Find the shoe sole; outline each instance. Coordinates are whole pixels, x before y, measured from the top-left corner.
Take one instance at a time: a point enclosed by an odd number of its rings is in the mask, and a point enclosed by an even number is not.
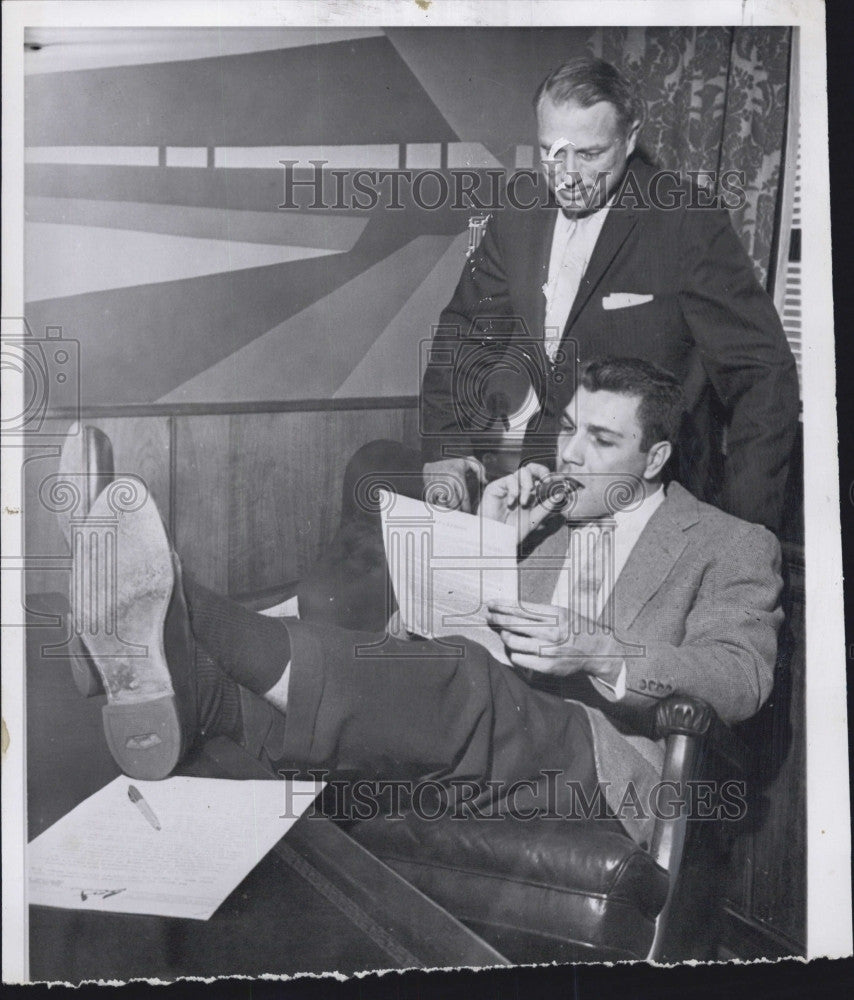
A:
[[[61,481],[65,480],[72,491],[80,490],[80,508],[72,512],[78,516],[83,516],[91,507],[99,493],[113,480],[114,466],[112,449],[109,439],[99,428],[76,424],[70,426],[61,451],[58,473]],[[81,642],[74,635],[69,644],[69,657],[73,681],[82,696],[89,698],[104,694],[104,690],[97,670]],[[57,519],[67,546],[71,549],[71,512],[60,510],[57,514]]]
[[[105,737],[112,756],[125,774],[143,780],[156,780],[167,777],[180,761],[184,748],[181,721],[164,648],[164,624],[175,581],[168,538],[153,501],[148,497],[139,509],[114,515],[102,494],[93,505],[88,517],[109,519],[115,527],[114,537],[108,528],[97,540],[103,543],[103,552],[88,547],[86,552],[74,553],[75,581],[87,581],[111,575],[107,555],[112,545],[117,568],[104,601],[91,600],[92,586],[80,585],[75,617],[82,623],[85,645],[100,676],[108,700],[102,711]],[[113,606],[105,612],[104,603]]]

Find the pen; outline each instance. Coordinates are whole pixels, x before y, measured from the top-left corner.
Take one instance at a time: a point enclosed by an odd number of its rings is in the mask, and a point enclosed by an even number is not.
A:
[[[131,785],[128,788],[128,795],[130,800],[140,811],[153,828],[157,830],[161,830],[161,824],[152,810],[139,791],[135,786]]]

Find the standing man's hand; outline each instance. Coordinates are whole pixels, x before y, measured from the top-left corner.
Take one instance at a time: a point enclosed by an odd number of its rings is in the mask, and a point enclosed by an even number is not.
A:
[[[467,473],[473,474],[481,485],[486,484],[486,473],[483,464],[471,455],[464,458],[452,458],[426,463],[423,468],[425,495],[432,503],[452,509],[458,509],[470,514],[471,504],[467,482]]]

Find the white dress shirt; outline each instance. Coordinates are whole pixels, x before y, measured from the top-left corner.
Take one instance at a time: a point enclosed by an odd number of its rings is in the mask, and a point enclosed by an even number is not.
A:
[[[611,566],[606,565],[596,599],[596,615],[600,615],[638,539],[655,511],[665,499],[665,489],[661,486],[654,492],[647,495],[636,509],[616,512],[613,517],[613,527],[606,526],[603,531],[613,533],[613,562]],[[567,559],[558,577],[551,603],[556,606],[570,608],[570,582],[579,567],[573,567],[571,557],[568,553]],[[626,669],[624,662],[614,685],[590,675],[590,679],[600,692],[610,700],[619,700],[625,695]]]
[[[551,245],[548,278],[542,289],[546,299],[544,326],[544,348],[550,361],[554,361],[573,304],[611,205],[610,201],[602,209],[577,219],[558,211]],[[509,428],[505,438],[509,441],[522,442],[529,423],[539,411],[541,403],[535,387],[531,385],[524,401],[517,412],[509,415]]]
[[[558,212],[552,241],[547,282],[543,286],[546,302],[544,329],[544,346],[549,359],[553,361],[572,307],[602,228],[611,204],[606,204],[602,209],[578,218]]]

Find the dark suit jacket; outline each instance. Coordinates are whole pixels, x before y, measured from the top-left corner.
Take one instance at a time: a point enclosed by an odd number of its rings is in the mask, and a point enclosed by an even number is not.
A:
[[[783,615],[779,601],[782,587],[780,545],[765,528],[739,520],[697,500],[677,483],[669,484],[665,501],[653,514],[629,556],[601,616],[625,649],[626,695],[619,703],[603,698],[586,673],[578,673],[551,690],[585,704],[591,722],[598,778],[611,784],[605,796],[616,810],[628,782],[632,780],[644,803],[661,770],[664,745],[639,734],[657,701],[674,692],[692,695],[708,701],[724,721],[732,723],[754,716],[772,690],[778,631]],[[520,567],[520,592],[523,602],[550,603],[567,542],[566,525],[554,532],[546,531]],[[647,839],[650,823],[637,823],[631,814],[620,817],[637,840]]]
[[[477,380],[490,358],[500,357],[533,373],[545,412],[526,440],[527,457],[553,462],[556,419],[573,392],[576,362],[604,355],[639,356],[671,370],[684,383],[687,413],[674,465],[677,477],[696,495],[746,520],[779,529],[787,467],[797,424],[798,394],[796,367],[772,302],[757,282],[752,266],[723,209],[656,208],[648,192],[653,169],[636,160],[630,167],[646,208],[628,191],[609,211],[563,333],[564,360],[552,367],[542,348],[545,302],[542,286],[546,280],[557,208],[502,209],[491,218],[480,246],[466,264],[452,300],[442,314],[433,345],[450,348],[427,365],[422,385],[423,460],[436,460],[450,441],[457,441],[453,454],[470,453],[476,446],[478,419]],[[652,301],[624,308],[604,309],[603,299],[613,293],[652,294]],[[726,427],[726,455],[721,441]]]

